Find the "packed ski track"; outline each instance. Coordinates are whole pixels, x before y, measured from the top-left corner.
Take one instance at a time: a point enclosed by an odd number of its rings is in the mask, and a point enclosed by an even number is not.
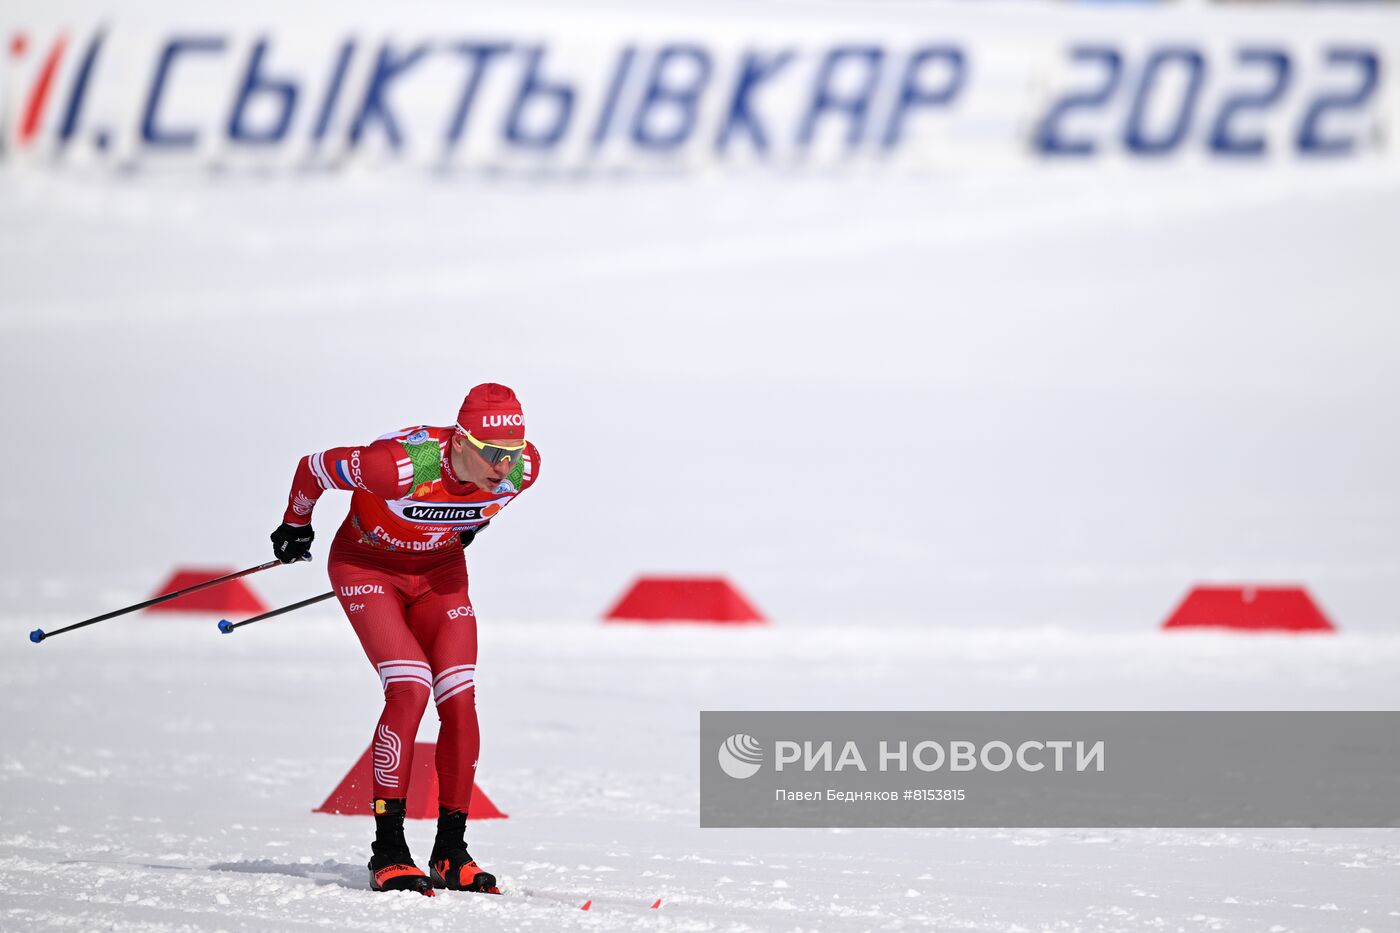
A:
[[[1400,834],[1395,830],[708,830],[698,828],[698,710],[708,708],[1152,709],[1395,708],[1400,638],[1378,634],[1302,637],[1102,633],[1043,628],[969,630],[938,626],[855,630],[824,625],[741,629],[483,621],[479,700],[484,730],[480,785],[509,818],[468,824],[473,854],[503,880],[504,896],[372,894],[366,880],[371,818],[311,813],[364,749],[379,701],[378,682],[344,621],[318,608],[221,637],[208,617],[128,618],[32,646],[23,637],[36,620],[6,619],[0,665],[5,738],[0,756],[0,788],[7,802],[0,837],[0,929],[9,930],[727,930],[1400,930]],[[408,838],[421,860],[431,843],[431,823],[410,820]],[[432,739],[431,713],[419,739]]]

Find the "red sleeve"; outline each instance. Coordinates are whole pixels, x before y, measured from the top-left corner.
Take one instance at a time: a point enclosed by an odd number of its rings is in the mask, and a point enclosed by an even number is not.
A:
[[[361,490],[383,498],[396,498],[406,493],[412,482],[412,465],[400,445],[392,441],[380,440],[368,445],[356,447],[337,447],[307,455],[299,461],[293,480],[283,522],[300,527],[309,523],[316,502],[324,491],[330,489]]]

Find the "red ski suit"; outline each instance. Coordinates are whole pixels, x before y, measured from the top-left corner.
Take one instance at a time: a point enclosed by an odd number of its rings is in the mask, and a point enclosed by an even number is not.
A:
[[[454,427],[416,426],[385,436],[366,446],[334,448],[303,457],[298,464],[283,521],[295,525],[308,524],[316,501],[325,489],[352,490],[351,508],[331,547],[328,572],[337,596],[381,682],[386,700],[373,737],[373,797],[406,798],[417,727],[430,697],[436,702],[441,724],[436,756],[440,806],[466,811],[470,802],[480,741],[475,701],[476,619],[468,594],[468,573],[458,536],[461,531],[481,528],[538,478],[540,459],[535,445],[529,443],[505,481],[491,491],[455,479],[448,458]]]

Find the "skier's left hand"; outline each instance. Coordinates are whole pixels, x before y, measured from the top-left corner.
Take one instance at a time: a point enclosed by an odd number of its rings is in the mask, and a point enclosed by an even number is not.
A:
[[[466,530],[459,534],[459,539],[464,549],[472,543],[476,535],[487,528],[490,523],[489,521],[475,528]]]

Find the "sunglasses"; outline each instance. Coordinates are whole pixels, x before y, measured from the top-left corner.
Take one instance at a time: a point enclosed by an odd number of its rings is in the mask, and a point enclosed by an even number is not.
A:
[[[478,440],[468,431],[463,434],[467,440],[489,464],[496,465],[503,462],[508,465],[514,463],[524,450],[526,446],[525,442],[510,447],[484,443]]]

